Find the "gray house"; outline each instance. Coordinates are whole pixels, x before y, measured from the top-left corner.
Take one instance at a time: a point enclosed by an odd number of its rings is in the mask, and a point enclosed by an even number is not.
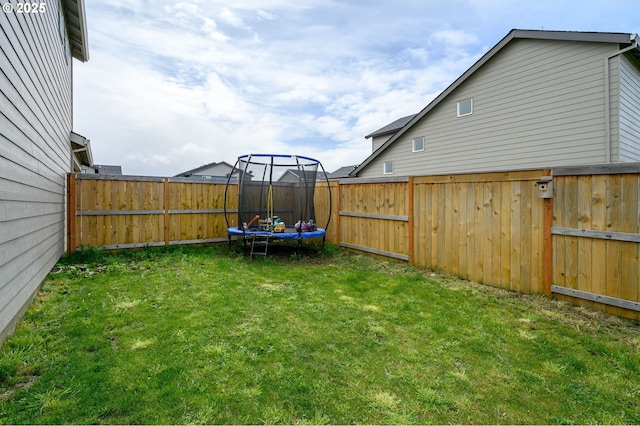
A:
[[[475,172],[561,166],[634,162],[640,161],[640,51],[637,34],[579,32],[513,30],[478,61],[400,129],[373,152],[351,175],[361,177],[399,176]]]
[[[371,138],[372,148],[372,152],[374,152],[379,148],[387,141],[396,133],[400,130],[416,116],[416,114],[411,114],[413,115],[406,116],[396,120],[389,124],[369,134],[365,138],[367,139]]]
[[[213,162],[175,175],[175,177],[185,177],[200,178],[220,182],[227,182],[229,175],[233,171],[234,167],[224,161],[219,163]],[[234,181],[238,181],[235,177]]]
[[[319,182],[327,180],[327,175],[322,171],[315,171],[306,170],[302,173],[296,169],[287,169],[284,174],[277,179],[278,182],[285,182],[294,183],[302,181],[306,182],[311,181]]]
[[[328,173],[326,177],[330,180],[348,178],[350,173],[355,170],[358,166],[359,165],[348,165],[350,166],[345,166],[341,167],[333,172]]]
[[[48,273],[65,250],[67,174],[91,163],[90,144],[81,136],[73,133],[72,76],[73,58],[83,62],[88,60],[87,32],[83,0],[53,0],[43,3],[46,8],[35,13],[25,14],[4,11],[0,15],[0,62],[2,70],[0,74],[0,180],[0,342],[12,331]]]
[[[122,166],[114,165],[107,165],[93,164],[90,166],[84,166],[82,169],[82,173],[87,174],[114,175],[122,175]]]

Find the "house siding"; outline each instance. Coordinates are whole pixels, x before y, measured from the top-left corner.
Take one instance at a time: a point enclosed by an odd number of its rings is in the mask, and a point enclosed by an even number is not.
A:
[[[392,135],[384,135],[382,136],[372,137],[372,152],[374,152],[384,144]]]
[[[511,42],[459,86],[357,175],[363,177],[382,176],[383,162],[394,161],[394,175],[434,174],[517,169],[603,163],[606,155],[604,147],[605,133],[604,58],[618,50],[615,44],[523,39],[516,39]],[[456,114],[457,101],[473,98],[473,114],[458,118]],[[412,153],[411,139],[425,136],[425,152]]]
[[[638,107],[640,104],[640,68],[632,60],[625,56],[619,56],[620,84],[619,125],[619,140],[620,145],[619,162],[640,162],[640,111]]]
[[[64,251],[66,175],[71,170],[71,152],[69,138],[72,127],[72,59],[60,33],[60,2],[47,2],[47,13],[35,14],[0,13],[0,265],[0,343],[14,327],[48,273]]]

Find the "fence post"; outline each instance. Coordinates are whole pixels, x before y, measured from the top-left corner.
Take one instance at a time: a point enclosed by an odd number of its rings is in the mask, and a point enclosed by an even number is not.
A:
[[[545,198],[543,207],[543,285],[544,293],[547,297],[551,297],[551,288],[553,277],[553,246],[552,233],[551,229],[553,225],[553,198]],[[552,171],[547,169],[543,172],[545,176],[550,176]]]
[[[341,219],[340,215],[341,205],[341,188],[340,179],[337,182],[337,187],[336,215],[336,240],[335,245],[339,246],[341,242]]]
[[[170,224],[169,211],[169,178],[165,176],[163,185],[164,193],[164,238],[165,246],[169,246],[169,228]]]
[[[414,265],[414,243],[415,239],[414,220],[414,195],[413,176],[409,176],[407,186],[408,184],[408,245],[409,243],[408,252],[408,261],[409,265]]]
[[[70,255],[76,251],[77,247],[76,205],[77,200],[76,193],[76,175],[73,173],[69,173],[67,181],[67,224],[67,250]]]

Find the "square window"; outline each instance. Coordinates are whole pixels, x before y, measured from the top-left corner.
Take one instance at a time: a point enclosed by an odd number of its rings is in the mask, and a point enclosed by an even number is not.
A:
[[[421,138],[417,138],[413,139],[413,152],[417,152],[424,151],[424,137],[419,137]]]
[[[459,101],[457,104],[457,116],[459,117],[469,115],[473,113],[473,99],[466,99],[468,100]]]
[[[384,168],[383,173],[386,174],[393,174],[393,162],[385,162],[384,164]]]

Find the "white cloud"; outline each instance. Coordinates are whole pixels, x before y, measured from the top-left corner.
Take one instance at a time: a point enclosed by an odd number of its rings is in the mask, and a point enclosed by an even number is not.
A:
[[[479,41],[475,35],[462,30],[451,30],[449,29],[447,30],[436,31],[431,38],[433,42],[441,44],[454,49],[461,48],[465,46],[476,44]]]
[[[225,7],[220,13],[219,18],[228,24],[240,29],[249,29],[244,23],[241,18],[228,8]]]
[[[278,15],[269,12],[264,10],[257,10],[256,13],[258,17],[262,19],[271,21],[276,20],[278,19]]]
[[[513,27],[527,27],[522,2],[515,13],[483,1],[419,2],[410,0],[359,2],[340,0],[321,2],[310,0],[234,0],[152,1],[96,0],[85,3],[87,8],[91,61],[74,65],[75,130],[91,139],[96,163],[122,165],[126,174],[172,175],[213,161],[235,162],[237,155],[260,152],[304,154],[320,159],[329,171],[362,161],[371,152],[370,142],[363,136],[402,116],[417,113]],[[531,9],[548,11],[551,3]],[[633,28],[612,28],[608,31],[633,31]],[[532,22],[544,16],[540,14],[527,18]]]

